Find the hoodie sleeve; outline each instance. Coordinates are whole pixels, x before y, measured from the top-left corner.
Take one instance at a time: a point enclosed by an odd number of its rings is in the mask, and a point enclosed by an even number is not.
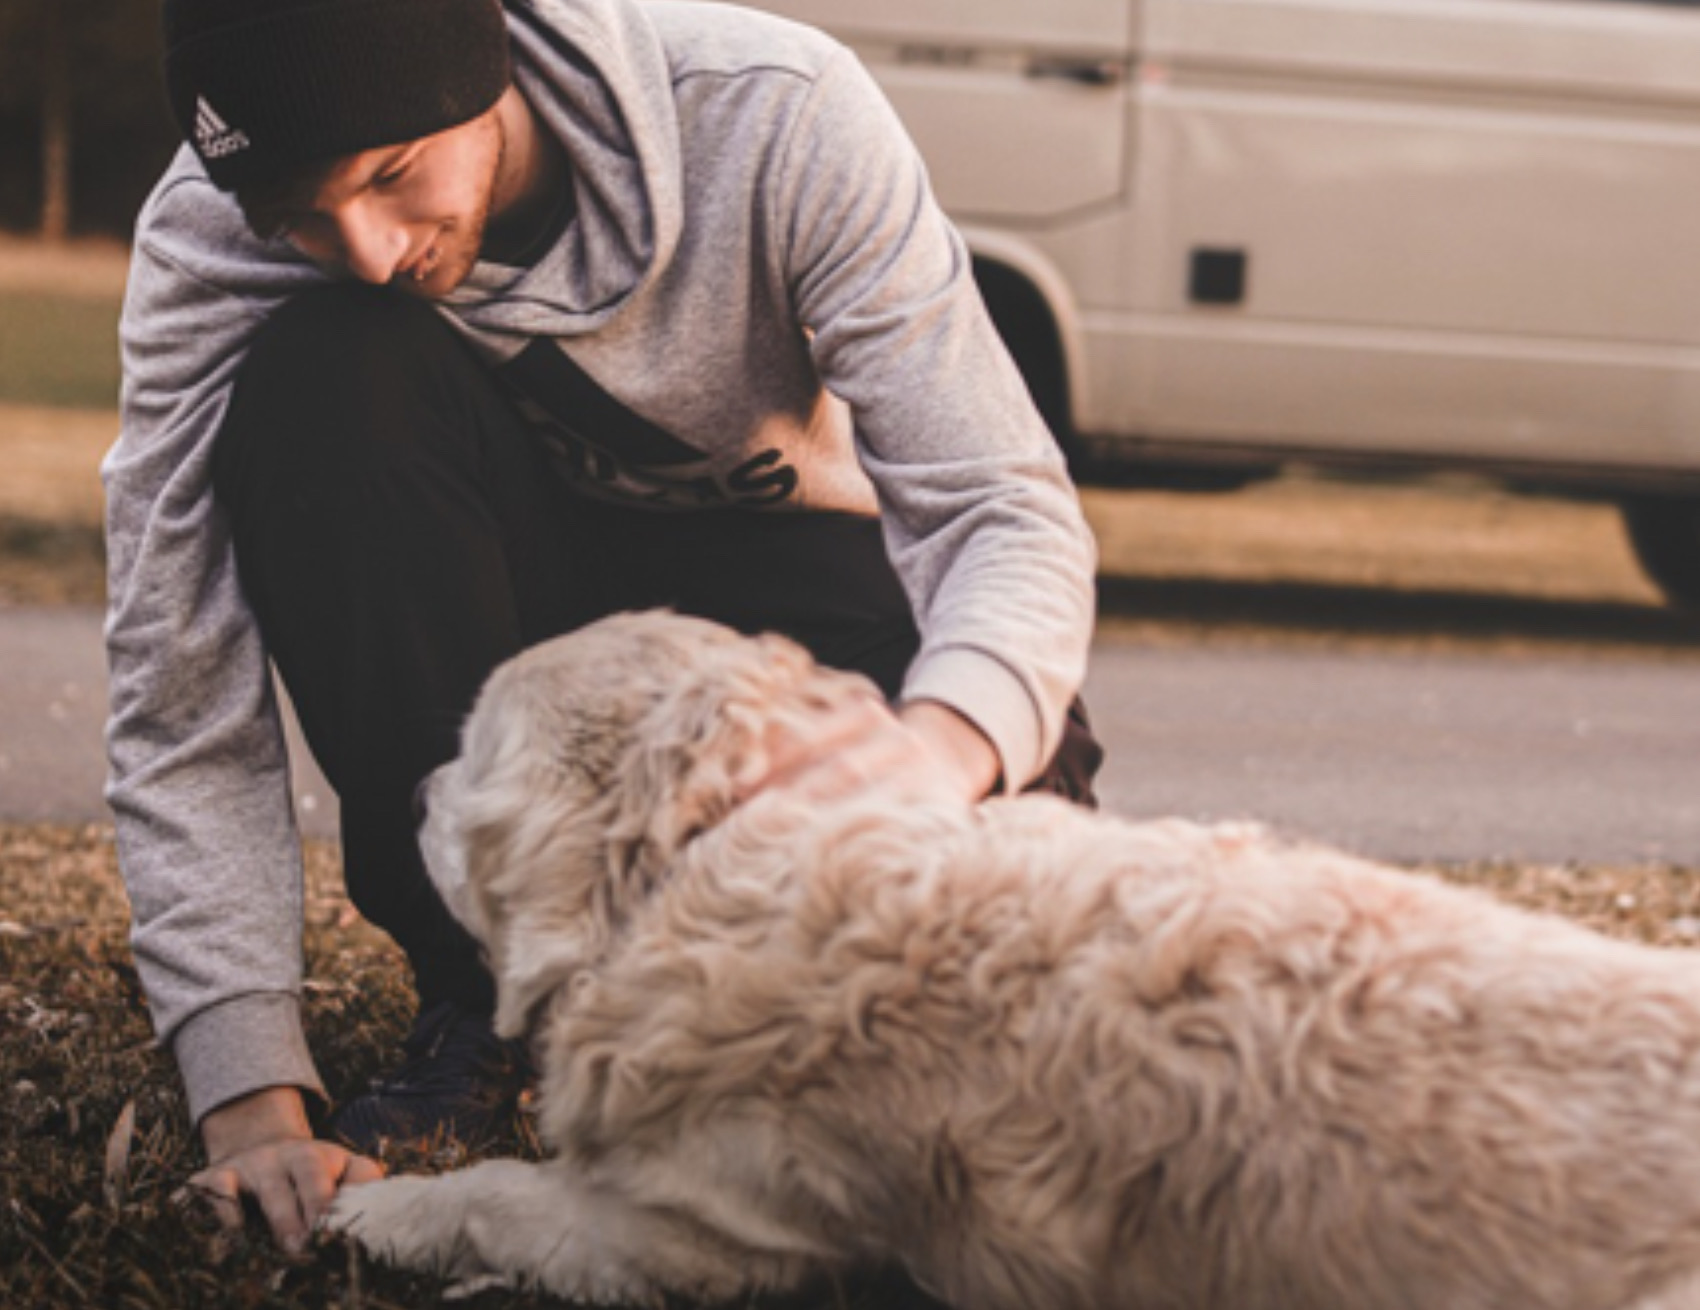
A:
[[[923,641],[904,688],[905,699],[933,699],[954,707],[988,734],[1003,761],[1005,787],[1017,789],[1043,769],[1059,743],[1065,711],[1084,676],[1094,608],[1095,547],[1056,445],[984,309],[964,243],[936,205],[918,154],[883,96],[853,56],[841,49],[822,69],[790,132],[773,223],[785,242],[786,269],[799,317],[810,332],[816,365],[827,387],[849,403],[861,460],[879,495],[889,550],[918,619]]]
[[[254,242],[232,204],[213,190],[184,153],[157,189],[140,220],[121,326],[123,373],[121,436],[104,463],[109,564],[106,634],[110,681],[108,800],[115,817],[120,864],[132,907],[134,952],[159,1037],[173,1048],[187,1087],[192,1118],[250,1091],[281,1084],[321,1090],[300,1026],[302,864],[288,787],[287,759],[265,649],[237,581],[230,533],[211,491],[211,454],[235,372],[254,331],[286,293],[318,275]]]

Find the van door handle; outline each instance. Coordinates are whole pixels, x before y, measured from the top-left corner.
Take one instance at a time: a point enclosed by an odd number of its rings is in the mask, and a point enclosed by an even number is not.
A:
[[[1029,60],[1025,70],[1026,76],[1038,80],[1068,81],[1087,86],[1106,87],[1118,84],[1124,78],[1124,69],[1119,63],[1112,61],[1062,57],[1042,57]]]

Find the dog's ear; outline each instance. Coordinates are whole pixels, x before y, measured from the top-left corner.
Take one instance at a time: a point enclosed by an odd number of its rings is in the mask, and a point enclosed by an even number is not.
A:
[[[612,815],[611,795],[592,786],[590,777],[565,761],[539,762],[494,803],[487,793],[464,831],[470,882],[487,924],[486,945],[497,984],[496,1031],[506,1038],[525,1034],[536,1007],[604,953],[619,920],[611,887],[614,877],[606,835]]]
[[[467,881],[484,923],[483,938],[498,985],[497,1031],[506,1037],[524,1033],[535,1005],[601,953],[612,930],[607,835],[613,806],[610,784],[633,723],[648,701],[629,688],[606,687],[571,657],[574,647],[561,645],[510,665],[488,683],[464,735],[463,765],[453,795],[454,819],[465,855]]]
[[[415,806],[423,812],[417,839],[426,871],[437,894],[451,914],[482,946],[490,935],[481,902],[468,878],[465,840],[459,824],[464,808],[460,798],[463,765],[457,759],[439,767],[420,785]]]
[[[649,640],[626,643],[625,678],[596,678],[597,704],[579,704],[563,717],[558,690],[528,714],[530,740],[510,758],[525,775],[509,777],[500,791],[513,802],[470,842],[473,880],[499,899],[506,927],[495,935],[499,988],[497,1027],[503,1033],[523,1031],[535,1006],[606,950],[610,941],[667,874],[680,847],[719,823],[735,805],[742,780],[761,768],[763,729],[813,667],[806,653],[781,637],[733,641],[695,621],[626,621],[628,630]],[[540,738],[535,729],[554,712],[555,720]]]
[[[663,875],[676,853],[696,836],[717,825],[736,804],[742,781],[761,767],[761,703],[731,666],[740,662],[719,658],[700,665],[641,724],[618,771],[615,792],[618,801],[608,835],[611,863],[619,872],[626,902],[645,895]]]
[[[785,638],[767,635],[703,651],[688,672],[639,725],[619,770],[615,789],[621,799],[609,835],[614,863],[624,871],[628,896],[643,896],[666,871],[678,851],[700,834],[718,825],[768,769],[768,747],[775,727],[790,722],[799,728],[832,697],[867,694],[863,679],[820,670],[805,650]]]
[[[737,639],[710,624],[664,615],[634,615],[608,620],[535,649],[497,673],[481,696],[465,735],[457,820],[467,856],[468,878],[488,924],[486,943],[498,983],[497,1030],[508,1036],[524,1031],[535,1006],[595,960],[670,868],[679,849],[728,815],[748,782],[766,773],[766,733],[777,720],[810,714],[811,689],[845,675],[824,675],[801,648],[779,637]]]

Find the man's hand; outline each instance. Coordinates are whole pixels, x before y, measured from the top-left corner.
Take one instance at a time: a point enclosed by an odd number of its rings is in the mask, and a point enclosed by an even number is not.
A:
[[[210,1165],[189,1180],[210,1201],[222,1225],[239,1230],[243,1224],[242,1196],[252,1196],[265,1216],[275,1239],[291,1255],[303,1251],[313,1230],[340,1187],[375,1181],[383,1177],[383,1167],[338,1145],[313,1138],[300,1091],[292,1087],[267,1088],[219,1107],[202,1118],[201,1133]]]
[[[767,770],[760,776],[746,780],[738,797],[743,801],[762,791],[783,789],[818,801],[842,798],[872,787],[894,788],[918,795],[947,795],[970,803],[984,797],[998,778],[999,759],[989,740],[963,716],[939,702],[911,702],[894,713],[881,698],[871,694],[835,707],[810,723],[806,731],[773,729],[766,740]]]
[[[929,760],[946,772],[958,794],[971,801],[983,799],[998,781],[1001,771],[1000,759],[990,740],[967,718],[940,702],[916,701],[902,706],[898,713],[900,720],[922,744]]]

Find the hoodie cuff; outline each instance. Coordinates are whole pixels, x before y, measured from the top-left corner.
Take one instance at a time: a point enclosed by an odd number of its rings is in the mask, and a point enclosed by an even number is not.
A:
[[[292,995],[274,993],[245,995],[204,1010],[180,1026],[171,1043],[186,1088],[191,1122],[196,1126],[207,1113],[232,1100],[268,1087],[294,1086],[323,1099],[323,1086],[306,1044],[298,999]]]
[[[1022,681],[999,660],[967,647],[955,647],[928,654],[912,666],[901,696],[903,702],[926,700],[942,703],[965,717],[989,738],[1001,762],[999,790],[1006,795],[1018,792],[1044,768],[1043,733],[1039,712]]]

